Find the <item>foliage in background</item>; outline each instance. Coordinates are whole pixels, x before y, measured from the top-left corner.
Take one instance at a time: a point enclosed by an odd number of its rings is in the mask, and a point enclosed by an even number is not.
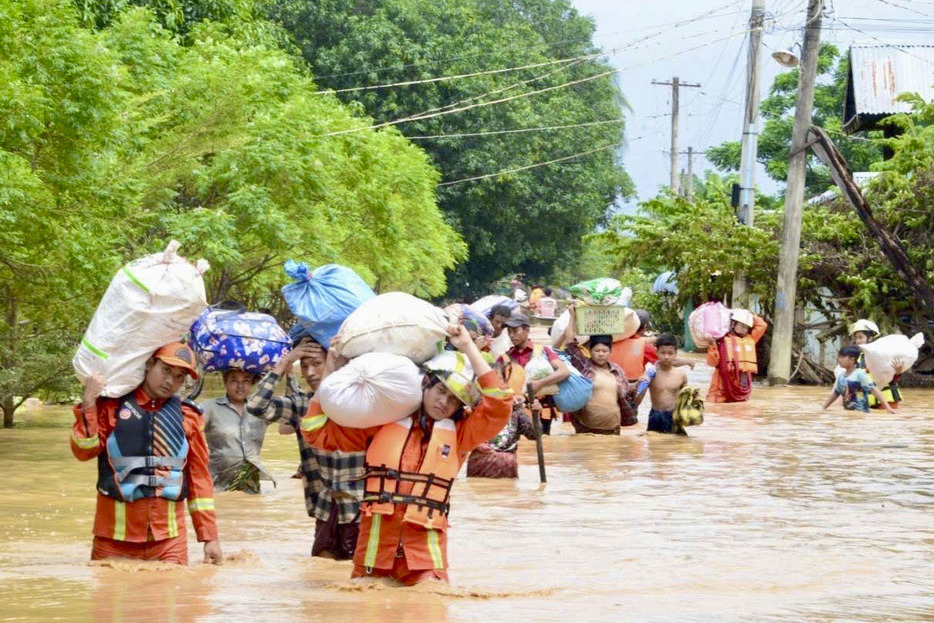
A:
[[[465,245],[437,208],[434,195],[438,175],[423,152],[392,130],[375,132],[333,97],[323,96],[287,53],[231,35],[229,28],[209,21],[191,25],[185,46],[146,9],[128,7],[100,31],[83,28],[72,4],[64,0],[0,0],[0,402],[8,425],[19,400],[39,390],[64,385],[71,378],[69,360],[107,282],[124,261],[162,249],[170,238],[179,239],[186,257],[205,257],[215,267],[205,275],[211,302],[233,297],[253,307],[279,299],[271,295],[286,281],[280,265],[290,256],[317,264],[335,261],[351,266],[378,289],[403,289],[421,296],[437,296],[445,291],[445,272],[466,255]],[[322,133],[355,129],[343,136],[324,138]]]
[[[595,54],[593,20],[580,16],[568,0],[522,0],[514,3],[497,0],[373,0],[365,2],[278,0],[271,15],[291,32],[322,88],[341,89],[520,66]],[[621,167],[614,148],[562,163],[439,189],[439,204],[448,220],[467,241],[471,257],[451,274],[452,293],[463,298],[485,294],[489,285],[504,276],[522,272],[533,282],[574,261],[581,248],[581,238],[605,220],[609,206],[632,190],[632,183]],[[398,126],[406,136],[431,136],[575,124],[621,118],[625,102],[611,76],[501,104],[406,123]],[[445,107],[491,101],[557,85],[611,70],[599,57],[518,71],[409,86],[342,93],[337,96],[383,122]],[[617,123],[554,131],[440,138],[418,140],[448,182],[515,168],[623,142],[623,123]]]
[[[842,134],[842,119],[849,60],[832,44],[822,44],[819,51],[818,66],[818,83],[815,89],[812,123],[828,130],[853,171],[868,171],[873,163],[882,159],[882,152],[878,143],[847,137]],[[761,131],[759,136],[757,160],[764,165],[769,177],[783,183],[787,176],[788,154],[792,133],[795,101],[799,76],[799,67],[777,75],[766,98],[760,102]],[[709,160],[722,171],[738,171],[740,163],[740,141],[728,141],[705,152]],[[807,196],[819,195],[833,185],[828,170],[811,152],[807,160],[806,185]],[[869,137],[880,137],[881,132],[871,132]]]

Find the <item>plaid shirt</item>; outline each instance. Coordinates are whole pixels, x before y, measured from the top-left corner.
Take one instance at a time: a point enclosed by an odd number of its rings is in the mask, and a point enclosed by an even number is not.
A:
[[[333,505],[337,506],[339,524],[353,523],[357,518],[364,487],[364,464],[365,452],[324,451],[313,447],[306,443],[297,431],[301,460],[301,469],[307,513],[319,520],[328,521]],[[275,388],[281,376],[271,370],[260,381],[246,403],[247,412],[268,422],[278,421],[290,424],[299,432],[301,419],[307,413],[312,393],[295,392],[282,397],[274,397]]]

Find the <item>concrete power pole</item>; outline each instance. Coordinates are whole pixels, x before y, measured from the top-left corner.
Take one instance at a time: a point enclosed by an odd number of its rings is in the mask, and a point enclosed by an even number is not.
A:
[[[700,84],[681,83],[678,77],[673,77],[671,82],[660,82],[653,79],[652,84],[657,85],[672,86],[672,122],[670,156],[670,186],[673,192],[677,194],[679,191],[678,176],[678,138],[679,116],[679,93],[680,87],[693,87],[700,88]]]
[[[788,171],[783,224],[774,315],[774,326],[768,375],[770,384],[786,384],[790,378],[796,302],[796,292],[805,184],[807,149],[807,135],[811,124],[821,25],[822,0],[809,0],[805,29]]]
[[[738,213],[739,222],[747,226],[754,226],[755,182],[755,170],[758,138],[759,78],[761,59],[761,45],[765,8],[765,0],[752,0],[752,7],[749,23],[750,36],[747,63],[747,73],[746,96],[742,137],[740,172],[740,201]],[[743,272],[739,271],[734,275],[732,305],[747,308],[751,306],[748,290],[748,284]]]

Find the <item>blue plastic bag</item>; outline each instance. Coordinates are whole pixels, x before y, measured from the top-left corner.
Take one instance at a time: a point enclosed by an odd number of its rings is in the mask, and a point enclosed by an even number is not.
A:
[[[250,312],[240,305],[221,304],[207,308],[192,325],[190,331],[190,343],[205,371],[212,372],[231,370],[242,370],[254,374],[263,374],[276,364],[291,346],[291,340],[272,316],[256,312]]]
[[[298,263],[290,259],[284,266],[286,274],[293,278],[294,282],[283,287],[281,291],[290,310],[308,330],[313,338],[327,350],[330,346],[330,341],[338,332],[343,321],[364,302],[376,295],[352,269],[336,264],[327,264],[316,269],[312,272],[304,262]]]
[[[593,387],[593,381],[585,377],[579,373],[572,372],[571,376],[564,381],[558,384],[559,391],[554,397],[554,401],[557,408],[564,413],[573,413],[579,411],[585,407],[592,397]]]

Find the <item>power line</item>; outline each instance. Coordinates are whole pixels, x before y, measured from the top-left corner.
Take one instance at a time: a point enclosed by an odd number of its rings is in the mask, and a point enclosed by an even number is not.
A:
[[[371,125],[321,134],[322,137],[328,137],[342,135],[387,127],[407,122],[427,119],[481,107],[499,104],[581,84],[612,75],[637,66],[670,58],[734,37],[747,32],[745,28],[740,32],[733,33],[719,39],[679,51],[666,57],[662,57],[620,68],[613,69],[591,76],[536,90],[486,102],[480,102],[447,110],[443,110],[424,115],[407,117]]]
[[[594,38],[612,36],[624,32],[631,33],[655,28],[664,29],[675,27],[721,16],[716,14],[735,5],[744,4],[743,0],[732,0],[725,4],[690,18],[664,24],[647,26],[631,30],[612,33],[605,33],[587,38],[563,40],[543,43],[544,47],[548,48],[569,43],[589,42]],[[398,70],[427,65],[435,65],[443,62],[501,54],[501,50],[487,52],[480,52],[406,64],[399,66],[385,66],[377,68],[316,76],[315,80],[325,80],[333,78]],[[526,50],[531,48],[525,47],[514,50]]]
[[[876,0],[883,4],[897,8],[914,13],[923,17],[930,18],[934,16],[916,10],[900,4],[891,0]]]
[[[926,63],[934,65],[934,63],[928,59],[917,55],[909,51],[898,45],[891,44],[861,29],[851,25],[836,17],[831,17],[832,20],[846,27],[847,28],[860,33],[873,39],[884,47],[895,49]]]
[[[439,139],[469,137],[496,135],[533,132],[538,131],[546,131],[584,127],[608,124],[617,124],[624,123],[625,119],[620,119],[606,120],[567,125],[547,126],[531,128],[465,133],[442,134],[434,135],[412,136],[405,136],[410,140],[416,140]]]
[[[544,162],[540,162],[520,167],[504,170],[494,173],[465,178],[448,182],[440,183],[439,187],[486,179],[549,165],[561,162],[623,146],[621,143],[614,143],[608,145]],[[643,137],[638,137],[629,142],[641,139]]]
[[[466,78],[505,73],[564,63],[570,63],[604,56],[603,52],[599,53],[538,63],[517,67],[481,71],[470,73],[438,77],[420,80],[415,80],[366,86],[353,87],[335,90],[331,89],[316,91],[316,94],[334,94],[408,86],[454,80]]]

